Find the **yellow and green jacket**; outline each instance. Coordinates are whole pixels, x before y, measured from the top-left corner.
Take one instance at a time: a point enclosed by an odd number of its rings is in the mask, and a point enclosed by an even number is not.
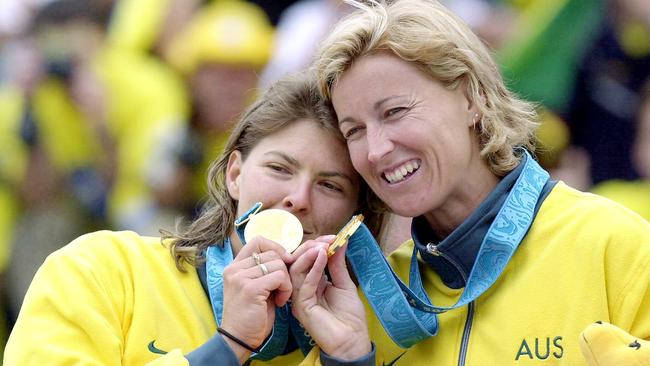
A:
[[[497,282],[472,304],[440,315],[440,328],[437,335],[408,349],[401,349],[388,337],[369,305],[366,312],[378,365],[586,365],[579,348],[578,334],[590,324],[599,320],[611,323],[641,339],[650,339],[650,224],[634,213],[605,198],[577,191],[560,182],[547,190],[531,228]],[[7,346],[4,362],[9,365],[92,363],[109,365],[122,364],[188,365],[187,354],[215,340],[216,327],[209,301],[196,270],[178,271],[166,245],[157,238],[142,237],[130,232],[99,232],[82,237],[50,256],[35,276]],[[423,254],[420,265],[424,286],[434,304],[442,306],[454,304],[463,289],[458,274]],[[467,246],[455,246],[455,240],[465,242],[481,232],[500,202],[498,190],[487,204],[468,219],[469,225],[438,244],[451,257],[467,254]],[[426,245],[429,235],[416,217],[413,228],[414,238],[388,257],[389,262],[401,278],[406,281],[413,246]],[[318,349],[305,358],[297,351],[267,363],[273,365],[319,365]],[[460,262],[463,270],[472,265],[470,258]]]
[[[6,347],[4,365],[69,365],[76,364],[101,365],[190,365],[186,355],[207,343],[220,341],[210,302],[201,284],[197,271],[189,267],[186,273],[178,270],[166,243],[162,243],[160,238],[140,236],[132,232],[117,232],[103,231],[85,235],[50,255],[38,271],[27,293],[21,310]],[[302,352],[296,351],[263,363],[253,361],[252,365],[297,365],[303,358]],[[234,355],[213,344],[215,350],[221,350],[220,364],[227,365]]]
[[[366,306],[371,338],[376,348],[376,365],[419,366],[438,365],[496,366],[507,365],[561,365],[572,366],[587,365],[579,348],[579,335],[589,325],[599,320],[612,323],[640,339],[650,340],[650,224],[639,216],[614,202],[596,195],[580,192],[558,181],[549,191],[540,205],[532,226],[497,282],[472,304],[440,315],[438,334],[407,349],[400,348],[390,339],[370,306]],[[434,305],[451,306],[459,299],[464,284],[458,273],[433,260],[420,257],[420,267],[424,286]],[[414,240],[409,241],[388,257],[389,262],[401,279],[407,283],[410,260],[414,245],[425,246],[431,237],[422,228],[423,222],[416,217],[413,226]],[[454,245],[472,239],[475,231],[480,233],[485,223],[490,223],[491,207],[474,213],[466,222],[471,224],[439,244],[450,256],[463,255],[464,247]],[[468,271],[473,261],[459,258],[462,267]],[[317,360],[311,353],[309,359]]]

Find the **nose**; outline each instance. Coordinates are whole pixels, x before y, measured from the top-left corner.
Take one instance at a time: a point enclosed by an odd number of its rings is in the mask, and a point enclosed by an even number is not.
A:
[[[311,183],[306,179],[299,179],[295,184],[290,186],[288,191],[282,201],[282,207],[293,213],[304,213],[309,211],[311,206]]]
[[[379,126],[374,128],[370,126],[367,126],[367,130],[366,139],[367,137],[368,160],[372,163],[376,163],[389,153],[394,149],[394,145],[392,141],[388,138],[386,132],[383,128]]]

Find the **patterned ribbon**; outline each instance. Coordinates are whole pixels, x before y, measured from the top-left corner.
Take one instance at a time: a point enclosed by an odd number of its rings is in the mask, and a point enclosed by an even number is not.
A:
[[[289,326],[292,329],[297,342],[304,354],[307,354],[313,345],[311,338],[299,322],[291,315],[290,306],[288,305],[276,308],[274,325],[271,333],[258,352],[251,355],[252,359],[266,361],[283,354],[287,343],[289,332]],[[233,260],[230,238],[226,238],[222,246],[210,246],[206,253],[207,260],[206,265],[208,290],[214,314],[217,324],[221,324],[223,309],[223,271]],[[243,215],[235,221],[235,229],[241,241],[245,246],[244,231],[245,225],[248,221],[249,216],[259,211],[262,204],[257,203]]]
[[[407,348],[436,334],[438,330],[437,314],[463,306],[473,301],[493,285],[503,271],[533,222],[535,207],[549,176],[526,151],[524,167],[482,242],[480,249],[464,290],[456,304],[449,307],[440,307],[432,304],[423,286],[417,262],[417,251],[415,247],[412,255],[409,274],[409,285],[405,284],[393,271],[368,228],[363,223],[350,238],[346,255],[368,301],[388,334],[399,347]],[[275,326],[259,352],[251,356],[255,359],[268,360],[282,354],[285,348],[290,327],[303,353],[307,354],[314,343],[302,326],[291,314],[290,304],[276,308]],[[233,260],[229,239],[221,246],[211,246],[207,252],[208,287],[216,321],[220,324],[223,307],[223,269]],[[243,232],[250,215],[259,211],[262,203],[258,203],[235,222],[236,230],[241,240],[245,244]]]
[[[441,307],[433,305],[423,287],[417,262],[417,250],[414,248],[411,260],[408,285],[401,281],[391,268],[374,238],[366,226],[362,225],[349,240],[346,255],[366,297],[383,326],[393,341],[401,347],[407,348],[436,334],[438,330],[437,314],[463,306],[475,300],[493,284],[502,273],[516,249],[528,231],[533,221],[535,208],[545,184],[549,178],[549,174],[538,165],[526,151],[525,164],[523,170],[490,227],[481,245],[477,258],[471,271],[465,288],[456,304],[449,307]]]

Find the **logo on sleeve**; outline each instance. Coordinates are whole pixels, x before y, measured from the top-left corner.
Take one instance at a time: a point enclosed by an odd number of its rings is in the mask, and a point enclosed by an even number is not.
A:
[[[383,366],[392,366],[407,352],[405,351],[402,353],[396,358],[392,361],[388,363],[383,362]]]
[[[154,345],[155,341],[155,339],[148,344],[148,350],[153,353],[163,355],[168,353],[158,348]]]

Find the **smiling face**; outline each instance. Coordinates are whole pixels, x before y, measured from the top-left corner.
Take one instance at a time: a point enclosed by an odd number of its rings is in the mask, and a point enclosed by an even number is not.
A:
[[[462,85],[452,91],[429,77],[412,63],[404,61],[387,51],[364,56],[354,61],[350,69],[344,72],[332,89],[332,102],[338,116],[340,129],[346,139],[353,165],[377,195],[397,214],[413,217],[437,210],[464,211],[458,214],[464,217],[472,210],[495,184],[496,178],[490,173],[486,163],[479,155],[479,143],[474,130],[477,110],[464,94]]]
[[[226,181],[229,193],[238,203],[237,216],[242,216],[255,202],[262,202],[265,209],[278,208],[291,212],[299,218],[304,228],[303,240],[312,239],[322,235],[334,234],[346,223],[357,208],[359,193],[359,178],[348,158],[345,145],[328,131],[307,118],[295,122],[280,130],[260,140],[244,159],[239,151],[231,153],[227,168]]]

